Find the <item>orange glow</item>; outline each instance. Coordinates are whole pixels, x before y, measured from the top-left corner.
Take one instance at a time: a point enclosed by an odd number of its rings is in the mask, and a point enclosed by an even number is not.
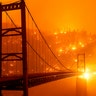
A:
[[[90,72],[90,69],[88,68],[86,68],[86,72]]]
[[[91,73],[89,68],[86,68],[85,73],[82,73],[84,74],[80,76],[80,78],[84,78],[88,80],[88,79],[92,77],[92,73]]]
[[[78,77],[80,78],[84,78],[88,80],[92,75],[90,74],[92,73],[86,72],[82,75]]]
[[[83,76],[84,76],[85,79],[89,79],[90,78],[90,74],[86,72],[85,72]]]
[[[96,71],[95,71],[91,73],[94,75],[92,76],[96,76]]]
[[[62,34],[65,32],[62,30],[59,32]]]
[[[59,52],[62,53],[63,51],[62,47],[60,50],[59,48]]]
[[[64,34],[68,33],[66,32],[65,30]]]
[[[83,43],[81,46],[82,47],[84,47]]]
[[[95,26],[96,18],[95,19],[96,15],[96,7],[95,3],[96,5],[96,0],[78,0],[80,1],[76,0],[59,0],[61,1],[55,0],[49,0],[45,1],[45,0],[40,1],[36,0],[25,0],[26,3],[31,11],[33,15],[33,16],[38,24],[38,25],[42,30],[44,29],[48,30],[61,29],[63,26],[64,30],[65,31],[77,29],[75,30],[83,30],[83,29],[89,32],[95,32],[96,30]],[[12,2],[14,1],[13,0],[4,0],[0,0],[0,2],[4,3],[8,3]],[[13,2],[18,1],[19,0],[14,0],[15,1]],[[17,19],[16,22],[18,21]]]
[[[76,62],[77,62],[77,59],[73,60]]]
[[[58,35],[57,31],[56,33],[55,31],[54,35]]]
[[[76,55],[78,53],[75,53],[76,51],[80,50],[81,47],[85,47],[86,49],[82,51],[85,51],[87,49],[86,46],[88,43],[93,41],[95,36],[87,35],[86,35],[86,31],[92,32],[93,29],[96,29],[96,28],[92,28],[92,30],[90,31],[89,28],[94,27],[93,23],[91,22],[90,23],[91,25],[87,27],[86,27],[89,21],[92,21],[93,21],[93,6],[95,11],[96,9],[94,5],[96,1],[93,0],[93,2],[90,1],[86,1],[86,2],[82,0],[81,1],[73,0],[69,2],[69,0],[61,0],[61,2],[55,1],[54,0],[50,1],[51,0],[45,2],[44,0],[41,3],[41,1],[33,0],[31,4],[35,4],[33,6],[31,5],[30,7],[30,2],[29,0],[25,0],[28,5],[28,7],[32,13],[33,16],[37,24],[40,29],[41,30],[45,29],[43,28],[50,29],[48,30],[49,34],[50,32],[51,29],[52,35],[56,35],[51,38],[51,35],[50,37],[50,41],[47,40],[50,45],[51,49],[52,47],[55,53],[55,48],[57,53],[57,54],[60,58],[61,59],[61,56],[65,56],[64,58],[68,58],[64,60],[66,60],[70,57],[72,57],[68,54],[70,54],[70,50],[72,52]],[[14,2],[11,0],[1,0],[2,2],[7,3]],[[37,35],[38,32],[37,31],[33,31],[32,34]],[[89,48],[86,53],[89,53],[92,54],[88,51],[90,51],[90,46],[87,47]],[[17,40],[11,42],[15,44],[17,42],[18,44]],[[15,12],[9,14],[12,15],[13,15],[12,17],[14,17],[14,13]],[[78,61],[73,59],[74,60],[70,63],[74,62],[76,62]],[[8,40],[8,44],[9,43],[12,41]],[[81,9],[81,6],[83,3],[85,5],[83,5]],[[41,7],[39,8],[42,4],[43,5],[41,9]],[[39,39],[39,37],[35,37],[37,38],[38,41]],[[94,47],[94,53],[96,49]],[[13,67],[12,63],[10,66]],[[80,10],[83,8],[85,10]],[[87,30],[83,32],[83,29],[85,30]],[[51,44],[51,40],[52,42],[54,44]],[[89,8],[89,6],[92,6],[92,7]],[[95,22],[95,18],[94,17],[94,22]],[[86,7],[86,11],[85,9],[84,7]],[[96,15],[94,12],[94,16]],[[16,20],[16,22],[18,21],[20,20]],[[91,14],[87,14],[90,13],[91,11]],[[54,2],[54,4],[52,4],[53,2]],[[35,7],[37,6],[38,4],[38,7]],[[58,7],[56,6],[57,4],[58,6]],[[47,31],[43,31],[46,32],[48,32]],[[65,54],[65,52],[66,53],[66,57]],[[94,62],[96,61],[94,60],[93,60]],[[13,0],[16,1],[18,0]],[[63,5],[62,7],[60,6]],[[89,18],[90,15],[90,20]],[[47,4],[45,3],[47,2]],[[81,5],[79,5],[80,3]],[[87,9],[88,7],[88,11]],[[81,29],[82,31],[80,31]],[[77,33],[78,31],[78,35]],[[4,44],[6,44],[5,42]],[[19,43],[18,45],[20,45]],[[54,49],[53,47],[54,45]],[[74,58],[73,56],[72,58]],[[74,6],[75,5],[77,6]],[[50,10],[51,9],[53,10]],[[82,14],[83,13],[85,14]]]
[[[75,45],[74,47],[73,45],[72,50],[76,50],[77,49]]]
[[[82,47],[84,47],[84,44],[81,42],[79,42],[79,45]]]

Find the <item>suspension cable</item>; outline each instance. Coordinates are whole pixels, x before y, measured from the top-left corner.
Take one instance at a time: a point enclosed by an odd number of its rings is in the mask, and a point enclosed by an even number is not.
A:
[[[44,41],[47,46],[55,58],[56,58],[60,65],[61,65],[67,70],[71,71],[71,70],[64,66],[61,62],[53,52],[51,48],[50,47],[42,34],[42,33],[36,23],[32,15],[27,6],[26,4],[25,6],[31,18],[35,25],[37,29]]]
[[[31,17],[31,18],[35,25],[40,34],[44,41],[47,46],[55,58],[56,58],[60,65],[61,65],[67,70],[71,71],[71,70],[65,67],[57,57],[53,52],[52,50],[45,39],[41,32],[34,19],[32,15],[27,6],[26,4],[25,6],[28,12]],[[16,25],[8,13],[5,11],[6,14],[9,18],[16,28],[18,27]],[[31,45],[30,47],[32,48]],[[29,46],[29,43],[28,44]]]
[[[5,11],[6,14],[13,24],[17,29],[17,27],[16,25],[8,13]]]
[[[49,66],[55,70],[57,71],[61,71],[63,70],[59,70],[55,68],[46,62],[39,54],[40,53],[36,53],[38,52],[33,48],[29,42],[27,42],[27,43],[38,56],[39,57],[43,60],[41,61],[43,61]]]
[[[42,60],[43,61],[49,66],[53,69],[57,71],[61,71],[63,70],[59,70],[55,68],[46,62],[39,54],[39,53],[36,52],[36,51],[27,40],[26,42],[31,48]],[[8,13],[5,11],[7,16],[9,17],[9,18],[16,28],[18,27],[16,25]]]

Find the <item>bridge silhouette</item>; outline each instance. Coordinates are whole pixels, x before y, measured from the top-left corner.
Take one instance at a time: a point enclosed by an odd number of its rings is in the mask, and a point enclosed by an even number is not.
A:
[[[77,67],[75,67],[75,70],[68,68],[62,63],[54,53],[50,46],[43,35],[36,23],[30,11],[24,1],[25,0],[20,0],[22,1],[14,2],[9,4],[5,4],[5,5],[0,4],[0,96],[2,96],[2,90],[23,90],[24,94],[24,96],[28,96],[28,88],[41,84],[52,81],[60,79],[78,75],[82,73],[77,72],[78,67],[80,67],[79,65],[79,61],[77,62]],[[11,11],[13,12],[15,10],[20,11],[20,22],[18,17],[15,16],[16,20],[18,20],[18,25],[15,24],[15,22],[9,14],[8,12]],[[5,23],[3,23],[4,18],[3,17],[4,13],[5,14],[7,18]],[[86,56],[83,54],[79,54],[77,59],[79,60],[79,57],[80,56]],[[28,28],[31,26],[32,30]],[[85,59],[85,57],[83,57],[83,62]],[[30,20],[28,19],[31,18]],[[84,66],[85,68],[85,63]]]

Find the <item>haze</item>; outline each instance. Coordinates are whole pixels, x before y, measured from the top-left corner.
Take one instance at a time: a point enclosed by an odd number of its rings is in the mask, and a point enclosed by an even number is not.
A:
[[[51,31],[59,29],[61,30],[62,28],[64,31],[73,30],[86,30],[88,32],[94,33],[96,30],[95,26],[96,18],[96,0],[58,0],[60,1],[56,0],[30,0],[32,1],[28,0],[25,0],[27,5],[31,11],[31,12],[33,15],[33,16],[37,23],[40,29],[43,30]],[[0,0],[3,3],[9,3],[14,1],[18,1],[16,0]]]

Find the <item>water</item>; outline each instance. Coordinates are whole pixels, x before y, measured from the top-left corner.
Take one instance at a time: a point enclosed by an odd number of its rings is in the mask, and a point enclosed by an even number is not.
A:
[[[75,88],[76,90],[76,78],[75,77],[73,78],[68,78],[60,80],[58,80],[54,82],[48,83],[35,87],[29,89],[29,96],[75,96],[76,92]]]
[[[35,87],[29,88],[29,96],[76,96],[77,91],[76,88],[77,88],[76,83],[76,77],[69,77],[71,78],[67,78],[63,79],[48,83],[40,85]],[[78,91],[79,89],[78,93],[79,91],[78,95],[79,94],[78,96],[96,96],[96,90],[95,92],[96,88],[96,85],[95,87],[96,83],[96,77],[92,77],[94,78],[89,78],[91,79],[86,80],[86,83],[82,78],[81,81],[79,79],[79,83],[78,87],[79,85]],[[5,91],[3,96],[22,96],[22,93],[20,92],[16,92],[12,93],[11,91],[9,92],[10,91]]]

